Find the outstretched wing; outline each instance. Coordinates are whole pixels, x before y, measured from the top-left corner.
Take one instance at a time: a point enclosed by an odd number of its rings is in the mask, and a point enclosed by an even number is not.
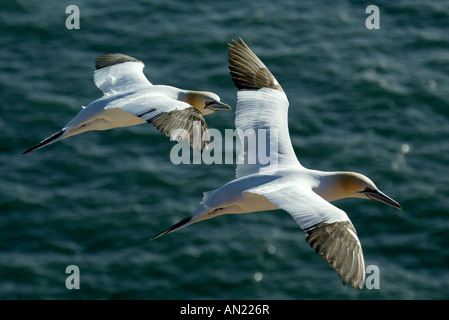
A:
[[[146,78],[143,72],[144,64],[142,61],[126,55],[118,53],[104,54],[98,58],[95,65],[97,70],[94,73],[94,81],[97,87],[102,90],[104,94],[105,94],[111,91],[125,91],[142,87],[147,87],[152,86],[151,82]]]
[[[94,73],[94,80],[97,87],[101,89],[106,96],[110,93],[115,93],[114,99],[123,91],[123,97],[119,99],[110,101],[105,109],[119,108],[142,119],[142,120],[152,124],[162,133],[180,142],[188,138],[193,150],[202,151],[209,141],[202,141],[202,138],[209,138],[206,122],[198,111],[187,103],[172,98],[168,96],[156,86],[152,85],[145,76],[143,72],[144,65],[143,62],[135,58],[119,53],[101,55],[97,60],[95,65],[97,69]]]
[[[229,67],[233,82],[239,90],[257,90],[263,88],[269,88],[278,90],[283,92],[282,88],[278,82],[269,70],[251,49],[247,45],[242,38],[239,38],[240,43],[234,40],[233,39],[233,44],[228,44],[229,63]]]
[[[291,183],[282,183],[276,182],[260,187],[256,187],[248,192],[256,193],[264,196],[271,202],[278,207],[288,212],[307,234],[306,239],[315,250],[319,254],[323,257],[338,274],[342,279],[343,283],[346,284],[350,281],[353,289],[359,288],[363,288],[365,280],[365,266],[362,248],[355,229],[345,212],[326,201],[311,190]]]
[[[126,95],[124,98],[111,101],[106,108],[119,108],[142,119],[142,120],[154,125],[159,131],[174,140],[180,142],[187,139],[194,150],[201,152],[209,143],[209,137],[208,128],[206,122],[198,110],[184,102],[173,99],[156,90],[146,90]]]
[[[276,166],[299,165],[291,143],[288,127],[288,100],[281,86],[268,69],[240,37],[240,43],[235,41],[228,46],[229,60],[229,67],[233,82],[239,90],[237,95],[238,99],[237,103],[235,125],[240,138],[241,148],[236,171],[236,178],[265,170],[276,169]]]

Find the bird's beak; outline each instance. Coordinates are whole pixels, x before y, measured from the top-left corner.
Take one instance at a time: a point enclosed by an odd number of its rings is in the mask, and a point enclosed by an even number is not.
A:
[[[367,197],[373,200],[376,200],[381,202],[399,209],[401,209],[401,205],[397,202],[383,193],[379,190],[367,190],[363,192]]]
[[[228,105],[219,101],[215,100],[213,102],[205,107],[205,109],[209,109],[214,112],[217,111],[227,110],[231,110],[231,107]]]

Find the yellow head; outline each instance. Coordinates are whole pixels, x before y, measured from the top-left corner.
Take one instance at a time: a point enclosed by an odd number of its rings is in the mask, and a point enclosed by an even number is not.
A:
[[[217,111],[226,110],[230,110],[231,107],[221,102],[219,96],[214,93],[210,92],[198,91],[186,91],[183,95],[180,100],[181,100],[189,104],[199,111],[203,115],[208,115]]]
[[[319,194],[328,201],[332,201],[340,199],[353,197],[376,200],[399,209],[401,208],[400,204],[380,191],[372,181],[367,177],[361,174],[353,172],[333,172],[323,177],[318,187],[313,189]]]

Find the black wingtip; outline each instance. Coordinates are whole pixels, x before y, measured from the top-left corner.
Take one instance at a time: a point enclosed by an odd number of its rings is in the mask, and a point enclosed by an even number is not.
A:
[[[192,219],[192,217],[189,217],[185,218],[174,225],[163,231],[158,234],[149,240],[153,240],[157,238],[182,227],[186,224],[190,222]]]
[[[111,54],[106,54],[102,55],[97,59],[95,63],[95,67],[97,70],[114,65],[126,62],[138,62],[143,64],[143,62],[133,57],[124,54],[118,53],[109,53]]]
[[[283,92],[283,89],[265,65],[243,40],[240,36],[239,39],[240,43],[232,39],[233,43],[234,44],[228,43],[229,66],[228,67],[233,81],[238,90],[258,90],[262,88],[269,88],[278,90]]]

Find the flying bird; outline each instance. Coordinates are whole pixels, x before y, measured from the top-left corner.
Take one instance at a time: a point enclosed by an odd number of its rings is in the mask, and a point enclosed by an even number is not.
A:
[[[307,234],[306,239],[310,244],[336,271],[345,285],[351,281],[352,289],[363,288],[365,280],[365,264],[361,245],[356,230],[346,213],[332,204],[335,200],[352,197],[375,200],[400,209],[399,203],[381,192],[369,178],[359,173],[351,172],[326,172],[308,169],[301,165],[296,156],[290,140],[288,128],[288,111],[289,103],[286,95],[281,86],[268,69],[240,37],[240,43],[234,40],[232,44],[228,44],[229,66],[232,79],[238,90],[235,124],[242,144],[240,156],[241,161],[237,163],[236,178],[216,190],[205,193],[202,201],[193,214],[157,235],[153,239],[191,224],[225,214],[238,214],[281,209],[289,213]],[[251,131],[256,132],[271,132],[270,137],[276,137],[277,148],[269,148],[270,157],[276,161],[255,161],[257,157],[250,155],[255,152],[243,133]]]
[[[119,127],[124,127],[147,123],[153,124],[161,132],[179,142],[189,137],[190,144],[194,150],[201,151],[208,143],[207,125],[203,117],[217,111],[232,109],[227,105],[221,102],[217,94],[210,92],[185,90],[166,85],[153,85],[143,74],[144,63],[138,59],[119,53],[100,55],[95,64],[94,81],[96,86],[103,91],[103,96],[82,109],[64,128],[22,153],[27,153],[65,138],[93,130],[106,130]],[[193,132],[196,124],[201,133],[195,136],[206,141],[193,141]]]

